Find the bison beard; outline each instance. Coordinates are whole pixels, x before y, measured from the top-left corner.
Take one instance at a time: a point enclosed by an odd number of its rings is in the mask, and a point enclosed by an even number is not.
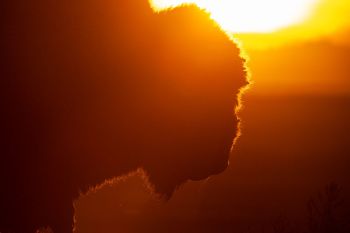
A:
[[[16,0],[2,0],[0,8],[1,41],[0,100],[1,107],[0,126],[0,186],[0,232],[23,233],[32,233],[40,227],[50,226],[56,233],[72,233],[74,208],[72,203],[81,194],[109,179],[126,174],[139,168],[144,170],[157,193],[169,198],[178,185],[188,180],[199,180],[220,172],[226,168],[233,139],[237,136],[239,120],[235,114],[240,90],[247,83],[243,60],[239,55],[239,50],[226,35],[205,13],[194,6],[186,6],[155,14],[146,0],[74,0],[49,1],[45,0],[24,1]]]

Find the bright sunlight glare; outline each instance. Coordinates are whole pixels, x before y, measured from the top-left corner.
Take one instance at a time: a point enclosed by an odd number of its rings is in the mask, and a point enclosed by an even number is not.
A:
[[[186,3],[194,3],[210,12],[212,18],[220,24],[222,28],[229,32],[240,33],[263,33],[272,32],[285,27],[301,22],[307,17],[310,12],[312,7],[317,0],[151,0],[152,5],[155,10],[160,10]]]

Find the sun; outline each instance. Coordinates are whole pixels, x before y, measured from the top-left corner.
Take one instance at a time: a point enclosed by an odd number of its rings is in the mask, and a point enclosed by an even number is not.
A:
[[[307,17],[310,12],[312,7],[317,0],[151,0],[151,3],[155,10],[160,10],[186,3],[194,3],[210,12],[211,16],[215,20],[227,31],[237,33],[263,33],[272,32],[285,27],[301,22]]]

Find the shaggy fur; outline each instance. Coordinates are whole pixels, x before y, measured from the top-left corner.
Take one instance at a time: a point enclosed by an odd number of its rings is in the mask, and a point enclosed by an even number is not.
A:
[[[209,17],[206,13],[193,6],[185,6],[166,12],[154,14],[146,0],[32,0],[2,0],[0,4],[1,47],[0,82],[0,186],[0,233],[32,233],[40,227],[50,226],[56,233],[72,233],[74,208],[73,201],[90,188],[102,183],[106,180],[142,168],[158,193],[169,198],[176,187],[187,180],[198,180],[223,171],[227,166],[230,149],[238,131],[238,119],[235,113],[240,88],[247,84],[243,60],[239,55],[239,50]]]

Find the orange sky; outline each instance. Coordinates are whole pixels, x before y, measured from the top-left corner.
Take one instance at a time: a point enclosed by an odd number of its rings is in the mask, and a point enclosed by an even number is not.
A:
[[[318,2],[310,11],[309,17],[295,25],[289,25],[288,27],[282,28],[272,33],[265,33],[252,35],[244,34],[235,35],[241,38],[247,48],[258,49],[263,49],[267,47],[272,47],[282,45],[287,43],[291,43],[305,41],[316,40],[320,38],[331,38],[331,40],[343,43],[348,43],[348,31],[350,31],[350,1],[346,0],[317,0]]]
[[[350,1],[342,0],[320,0],[320,2],[315,8],[309,19],[302,23],[285,28],[272,33],[258,34],[240,34],[236,35],[240,40],[247,51],[250,59],[249,64],[255,84],[251,90],[251,93],[288,95],[295,94],[311,94],[342,95],[350,93],[350,16]]]
[[[206,10],[210,13],[212,18],[218,22],[226,31],[233,32],[273,32],[280,28],[283,28],[287,26],[304,20],[310,13],[311,8],[312,8],[317,0],[264,0],[266,1],[252,0],[239,1],[223,0],[219,1],[211,0],[152,0],[153,5],[156,10],[163,9],[171,6],[175,6],[184,3],[194,3]]]
[[[304,21],[270,33],[242,34],[235,34],[239,39],[247,53],[249,58],[249,65],[254,83],[249,94],[278,95],[306,94],[339,95],[344,95],[350,93],[350,7],[350,1],[346,0],[318,0],[318,4],[315,5],[308,18]]]
[[[195,3],[210,12],[212,17],[226,30],[239,36],[243,40],[246,47],[251,48],[264,48],[295,41],[315,39],[320,37],[331,36],[336,33],[338,34],[350,29],[350,1],[346,0],[289,0],[277,1],[273,0],[259,1],[252,0],[246,1],[230,1],[224,0],[220,1],[206,0],[150,0],[157,9],[178,5],[184,3]],[[241,34],[246,32],[253,33],[259,33],[259,35],[251,35]]]
[[[250,93],[271,94],[339,94],[350,93],[350,74],[348,70],[350,58],[350,0],[316,0],[304,1],[307,12],[303,8],[296,9],[297,1],[279,1],[289,6],[293,10],[301,10],[293,13],[300,17],[286,24],[275,24],[271,20],[279,21],[278,16],[282,21],[287,19],[276,13],[278,8],[284,14],[288,13],[283,5],[269,6],[274,0],[266,1],[266,7],[259,1],[257,5],[261,12],[252,7],[252,12],[247,12],[247,3],[236,1],[188,0],[152,0],[156,5],[163,7],[179,4],[185,2],[194,2],[205,8],[212,14],[212,18],[216,19],[228,33],[233,34],[241,43],[249,58],[249,65],[254,83]],[[235,32],[235,26],[239,29],[257,29],[252,33]],[[240,19],[252,22],[234,24],[232,21]],[[242,9],[236,10],[236,7],[242,4]],[[240,15],[235,17],[236,12]],[[258,15],[259,20],[255,20]],[[269,22],[271,27],[267,27]]]

